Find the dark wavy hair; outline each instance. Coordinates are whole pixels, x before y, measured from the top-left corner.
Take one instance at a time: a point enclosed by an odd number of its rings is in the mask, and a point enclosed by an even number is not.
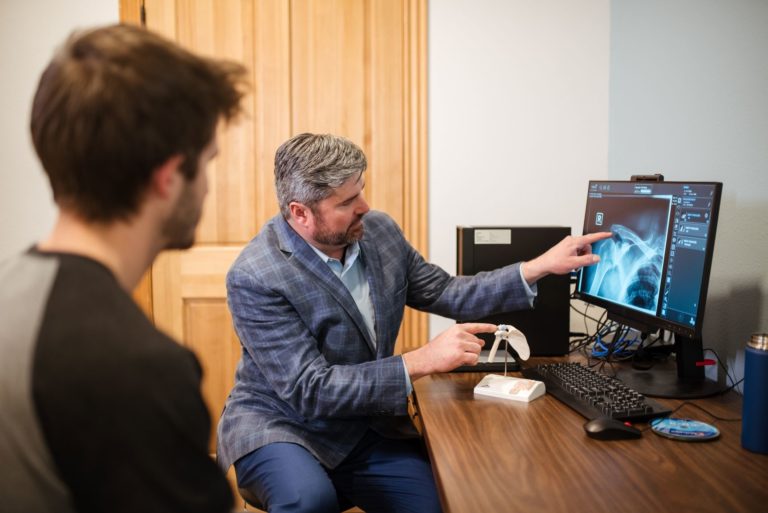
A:
[[[51,184],[55,201],[62,208],[70,209],[89,221],[108,221],[127,218],[137,211],[154,169],[175,155],[183,155],[182,172],[189,181],[195,177],[200,153],[211,140],[220,120],[229,121],[241,111],[240,103],[245,91],[245,67],[236,63],[199,57],[154,33],[132,25],[114,25],[74,33],[57,52],[41,77],[33,102],[31,118],[31,135],[37,153]]]

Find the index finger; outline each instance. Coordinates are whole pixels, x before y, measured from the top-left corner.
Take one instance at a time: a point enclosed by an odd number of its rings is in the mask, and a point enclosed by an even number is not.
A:
[[[457,325],[468,333],[472,334],[481,333],[495,333],[498,329],[497,325],[486,323],[462,323]]]
[[[596,233],[584,234],[582,237],[582,241],[588,244],[590,244],[597,241],[602,240],[609,238],[613,236],[613,232],[594,232]]]

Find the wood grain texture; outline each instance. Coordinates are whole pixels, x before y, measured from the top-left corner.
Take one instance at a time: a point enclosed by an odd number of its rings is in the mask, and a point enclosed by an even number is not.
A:
[[[256,226],[260,227],[269,219],[279,212],[274,183],[274,163],[275,153],[279,146],[294,134],[291,124],[291,111],[292,107],[291,92],[291,12],[290,3],[283,0],[262,0],[255,2],[253,12],[254,39],[253,58],[254,109],[255,129],[255,206]]]
[[[258,228],[256,217],[256,198],[254,98],[252,91],[243,100],[245,115],[219,132],[219,156],[211,164],[208,171],[209,189],[204,211],[197,233],[197,242],[203,244],[243,243],[251,238]],[[255,31],[252,2],[247,0],[177,0],[176,17],[177,33],[176,40],[183,46],[199,54],[239,62],[253,69]]]
[[[722,434],[718,440],[704,443],[686,443],[663,438],[647,430],[639,440],[597,441],[586,437],[583,428],[585,419],[550,395],[528,403],[517,403],[489,397],[474,397],[473,388],[484,374],[450,374],[427,377],[414,383],[419,413],[446,513],[489,511],[603,512],[646,513],[650,511],[753,512],[764,510],[768,500],[768,457],[750,453],[740,447],[740,422],[715,422]],[[733,393],[725,396],[695,401],[717,416],[740,417],[740,397]],[[685,406],[674,415],[714,423],[713,418],[691,406]],[[682,401],[659,400],[675,407]]]
[[[427,158],[427,0],[405,1],[402,13],[403,19],[403,94],[404,98],[403,133],[403,199],[403,217],[400,223],[409,242],[428,260],[427,211],[428,201]],[[403,351],[415,349],[427,343],[428,325],[428,316],[421,312],[408,308],[405,313],[399,348]]]
[[[144,2],[147,22],[147,29],[154,31],[174,41],[177,39],[177,1],[169,1],[147,0]]]
[[[176,339],[185,342],[184,302],[197,299],[209,299],[226,300],[226,290],[224,276],[242,248],[238,246],[224,247],[215,246],[211,247],[201,246],[185,251],[166,251],[158,257],[153,267],[153,298],[157,326]],[[215,327],[222,335],[228,330],[232,330],[231,322]]]
[[[137,25],[141,25],[141,8],[142,0],[119,0],[119,18],[122,23],[128,23]]]

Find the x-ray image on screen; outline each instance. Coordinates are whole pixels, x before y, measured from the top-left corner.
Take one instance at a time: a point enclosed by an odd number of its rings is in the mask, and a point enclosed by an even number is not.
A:
[[[589,232],[608,231],[613,232],[613,237],[593,244],[592,251],[600,256],[601,260],[597,265],[584,269],[582,292],[653,314],[657,312],[664,260],[665,241],[670,220],[672,196],[628,197],[612,196],[591,199],[586,227]]]

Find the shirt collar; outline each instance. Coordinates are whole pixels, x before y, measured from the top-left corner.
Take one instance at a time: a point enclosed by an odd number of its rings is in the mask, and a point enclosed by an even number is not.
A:
[[[344,270],[350,269],[360,255],[360,245],[358,241],[355,241],[348,246],[347,245],[343,269]],[[331,257],[326,254],[314,246],[310,244],[309,245],[312,249],[325,263],[330,264],[336,262],[341,264],[340,260]]]

